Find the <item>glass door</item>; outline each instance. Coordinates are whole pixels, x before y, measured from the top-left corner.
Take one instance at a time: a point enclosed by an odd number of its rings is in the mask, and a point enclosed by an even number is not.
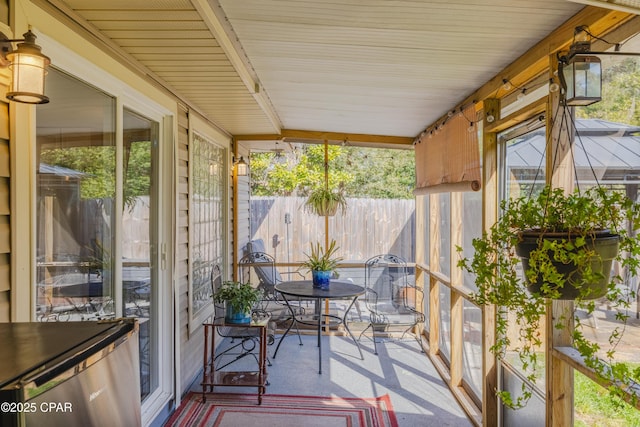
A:
[[[115,229],[114,205],[116,193],[116,98],[55,69],[50,71],[48,78],[49,92],[60,101],[55,104],[37,105],[36,175],[36,316],[38,321],[93,321],[115,317],[113,273],[116,266],[114,258]]]
[[[56,103],[39,105],[37,109],[36,172],[36,319],[40,321],[96,321],[124,316],[139,318],[140,380],[142,403],[159,389],[161,382],[160,354],[166,352],[167,340],[160,342],[158,321],[163,311],[171,310],[161,305],[158,253],[159,226],[159,123],[118,105],[116,98],[56,69],[51,69],[48,78],[49,95],[56,98]],[[171,378],[168,371],[164,378]]]
[[[122,312],[125,317],[138,317],[140,329],[139,337],[141,397],[143,401],[158,385],[158,368],[155,356],[158,352],[157,331],[157,267],[157,221],[158,203],[156,190],[157,186],[157,153],[159,124],[126,109],[123,112],[123,192],[121,275]]]

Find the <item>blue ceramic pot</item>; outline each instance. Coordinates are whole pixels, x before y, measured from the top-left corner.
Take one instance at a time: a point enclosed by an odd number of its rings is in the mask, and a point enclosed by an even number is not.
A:
[[[239,324],[247,324],[251,322],[251,313],[247,313],[234,310],[230,304],[227,304],[226,307],[225,321],[228,323]]]
[[[313,287],[321,289],[328,289],[330,283],[331,271],[319,271],[313,270],[312,273]]]

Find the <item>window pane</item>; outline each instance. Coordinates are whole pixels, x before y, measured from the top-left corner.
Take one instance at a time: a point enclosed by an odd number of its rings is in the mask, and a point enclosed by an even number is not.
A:
[[[420,245],[416,249],[417,253],[423,254],[417,262],[428,268],[430,264],[430,197],[429,195],[422,195],[415,198],[416,206],[416,222],[422,224],[422,236],[417,236],[416,245]],[[426,272],[422,274],[422,288],[424,292],[423,312],[425,316],[424,326],[424,330],[428,335],[430,331],[430,277]]]
[[[156,239],[153,231],[156,227],[157,197],[153,190],[156,186],[154,169],[156,165],[155,159],[158,136],[158,123],[147,119],[125,109],[123,113],[124,124],[123,129],[124,180],[123,193],[124,207],[122,225],[123,231],[122,242],[122,277],[123,313],[128,317],[135,317],[139,319],[140,329],[139,337],[141,397],[143,401],[158,385],[158,366],[155,356],[158,352],[158,345],[156,337],[152,332],[156,329],[157,315],[156,304],[158,287],[155,278],[152,252],[156,246]]]
[[[501,181],[501,193],[504,198],[513,198],[530,195],[544,187],[545,183],[544,171],[545,163],[545,128],[543,127],[526,133],[511,135],[507,132],[499,137],[506,154],[503,167],[504,177]],[[524,378],[531,373],[532,365],[525,371],[518,355],[518,349],[520,345],[520,330],[516,320],[515,312],[501,314],[507,316],[509,328],[507,332],[512,346],[506,350],[504,363],[517,372]],[[537,382],[534,386],[544,391],[545,383],[544,355],[545,347],[545,327],[544,318],[542,318],[539,327],[541,344],[536,350],[539,363],[537,367]],[[520,270],[520,280],[524,282],[524,277]]]
[[[196,133],[193,140],[192,171],[192,224],[193,229],[191,261],[192,277],[190,301],[193,319],[211,303],[211,297],[210,272],[213,265],[217,265],[224,269],[223,257],[224,237],[224,195],[225,149],[214,144]]]
[[[545,426],[545,417],[546,411],[544,398],[539,393],[533,393],[532,397],[524,407],[517,410],[514,410],[502,405],[502,426],[542,427]],[[514,399],[521,395],[522,391],[522,384],[523,380],[521,376],[504,366],[501,366],[501,389],[505,390],[510,392]]]
[[[440,283],[439,284],[440,311],[439,322],[440,322],[439,327],[439,342],[441,355],[448,363],[450,360],[451,337],[450,328],[451,323],[450,318],[451,309],[450,294],[450,289],[446,286]]]
[[[481,403],[482,395],[482,338],[483,334],[482,323],[482,312],[480,308],[467,301],[464,301],[463,312],[463,379],[477,399]]]
[[[462,241],[463,254],[469,254],[465,256],[471,256],[473,253],[472,240],[477,237],[481,237],[482,217],[482,191],[463,192],[463,210],[462,214],[463,218]],[[463,285],[472,290],[476,290],[475,276],[463,270]]]
[[[114,315],[112,274],[113,268],[113,214],[115,190],[115,145],[114,134],[115,102],[113,98],[52,68],[47,78],[51,96],[60,102],[37,105],[37,169],[36,173],[37,221],[36,247],[37,263],[37,316],[39,320],[93,320]]]
[[[505,175],[504,180],[501,184],[501,192],[505,199],[533,194],[537,191],[541,190],[545,183],[545,147],[546,129],[543,127],[531,132],[511,138],[500,138],[506,147],[506,158],[504,167]]]
[[[424,291],[424,295],[423,312],[425,317],[424,324],[424,329],[428,335],[430,332],[430,276],[424,272],[421,277],[422,277],[422,284]]]
[[[418,237],[416,244],[420,247],[421,258],[416,261],[425,266],[429,266],[430,231],[430,222],[429,220],[430,216],[429,205],[430,195],[423,195],[421,196],[416,196],[415,202],[416,204],[416,222],[422,224],[422,235]]]
[[[450,193],[440,193],[438,196],[439,219],[438,224],[438,230],[440,234],[440,238],[437,243],[439,248],[438,271],[446,276],[450,276],[451,270],[451,200]]]

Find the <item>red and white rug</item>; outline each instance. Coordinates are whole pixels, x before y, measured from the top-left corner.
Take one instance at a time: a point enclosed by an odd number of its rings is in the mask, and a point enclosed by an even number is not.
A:
[[[275,395],[263,395],[262,404],[257,406],[257,396],[253,394],[235,394],[207,393],[206,402],[202,403],[202,393],[191,392],[183,400],[181,404],[165,425],[169,427],[248,427],[252,426],[271,427],[397,427],[398,425],[388,394],[375,398],[353,398]]]

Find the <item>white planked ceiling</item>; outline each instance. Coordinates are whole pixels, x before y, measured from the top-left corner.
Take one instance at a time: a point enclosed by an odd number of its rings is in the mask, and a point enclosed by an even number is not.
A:
[[[231,134],[279,133],[280,128],[319,131],[414,137],[584,6],[564,0],[296,0],[50,0],[55,4],[69,8],[138,61],[190,103]]]

